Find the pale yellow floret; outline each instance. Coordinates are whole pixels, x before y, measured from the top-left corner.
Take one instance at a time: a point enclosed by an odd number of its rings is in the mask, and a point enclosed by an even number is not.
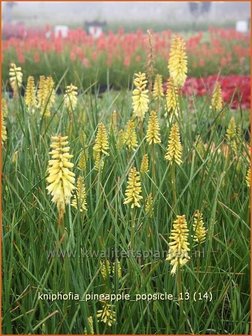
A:
[[[121,262],[118,260],[116,260],[113,264],[112,269],[112,273],[118,277],[118,279],[121,279],[122,277],[122,269]]]
[[[203,220],[203,216],[201,212],[198,210],[197,210],[194,215],[194,220],[193,225],[194,235],[193,237],[195,242],[199,243],[203,243],[204,242],[206,238],[206,234],[207,230],[205,228]]]
[[[18,89],[19,88],[22,86],[23,75],[21,67],[17,67],[16,64],[12,63],[10,65],[9,74],[9,78],[11,87],[14,93],[14,96],[17,95]]]
[[[3,145],[5,141],[6,143],[7,137],[7,132],[4,118],[4,114],[2,110],[1,113],[1,140]]]
[[[239,131],[234,118],[233,116],[230,120],[226,133],[226,135],[227,141],[230,146],[235,153],[237,152],[237,140],[239,135]]]
[[[66,86],[64,97],[64,104],[67,109],[71,111],[75,110],[75,109],[77,105],[77,92],[78,88],[72,84]]]
[[[167,85],[166,98],[166,105],[168,113],[171,117],[173,115],[177,116],[179,111],[178,91],[177,87],[176,87],[172,78],[171,77],[168,81]]]
[[[153,90],[153,95],[154,99],[162,99],[160,98],[164,97],[163,86],[162,80],[162,76],[159,74],[157,74],[155,78]]]
[[[148,216],[148,217],[152,218],[154,214],[153,198],[153,196],[151,192],[150,194],[148,194],[145,205],[145,211]]]
[[[179,166],[182,162],[182,146],[180,141],[180,137],[179,128],[177,123],[175,123],[174,125],[173,123],[169,136],[167,150],[165,157],[166,160],[177,163]]]
[[[96,315],[98,319],[98,321],[102,322],[107,325],[110,326],[112,326],[116,321],[116,315],[114,310],[114,306],[105,301],[101,301],[102,305],[103,306],[101,310],[98,310]]]
[[[84,182],[84,178],[81,176],[79,176],[77,180],[76,190],[76,194],[73,197],[71,204],[73,207],[80,210],[80,212],[84,212],[87,211],[86,191],[85,183]]]
[[[88,318],[88,324],[90,332],[89,334],[94,335],[94,329],[93,322],[93,318],[94,317],[90,316]],[[87,335],[88,333],[87,328],[84,328],[84,334]]]
[[[125,197],[124,204],[130,204],[131,202],[131,208],[138,207],[140,207],[140,202],[143,197],[141,195],[142,190],[141,185],[140,176],[135,167],[132,167],[129,173],[126,191],[125,193]]]
[[[51,76],[47,77],[43,76],[40,76],[38,91],[38,105],[37,105],[40,110],[40,114],[46,116],[44,117],[49,117],[51,114],[51,109],[53,106],[55,102],[56,97],[55,88],[55,84]]]
[[[184,84],[187,77],[187,57],[185,49],[185,42],[182,38],[178,36],[174,36],[171,43],[168,65],[170,76],[173,80],[175,86],[182,87]]]
[[[129,120],[126,126],[124,133],[124,144],[131,150],[135,149],[138,145],[137,138],[137,136],[135,128],[135,124],[134,120]]]
[[[160,132],[160,128],[158,120],[157,113],[154,111],[152,111],[150,115],[148,123],[146,136],[146,140],[149,145],[154,144],[159,144],[161,143]]]
[[[251,167],[249,167],[246,175],[246,183],[249,188],[251,187],[251,182],[252,178],[251,174],[252,172],[251,171]]]
[[[140,171],[143,175],[144,174],[148,173],[149,169],[149,163],[148,154],[144,154],[144,155],[141,162]]]
[[[223,102],[221,86],[219,82],[216,82],[213,92],[211,102],[211,108],[218,112],[220,112],[222,110],[223,106]]]
[[[97,136],[96,134],[95,144],[93,148],[94,152],[106,155],[108,156],[109,154],[108,152],[109,146],[107,132],[104,124],[103,123],[99,123],[98,127]]]
[[[47,168],[48,176],[46,179],[48,184],[47,188],[48,192],[52,197],[52,202],[56,203],[58,210],[64,212],[66,204],[69,204],[72,193],[75,188],[74,184],[75,182],[75,174],[70,170],[74,165],[69,161],[73,156],[69,154],[69,149],[68,145],[67,136],[64,137],[60,136],[53,136],[51,139],[51,148],[52,150],[48,153],[52,156],[48,163],[48,170]]]
[[[36,90],[34,81],[34,77],[33,76],[29,76],[27,82],[27,84],[25,92],[25,103],[28,108],[30,112],[34,112],[34,111],[37,106]]]
[[[171,273],[173,275],[176,273],[178,268],[184,266],[190,259],[188,252],[190,251],[188,239],[188,235],[189,231],[188,229],[186,220],[185,215],[180,216],[178,215],[173,223],[173,225],[170,236],[169,249],[168,254],[166,260],[170,262],[171,266],[172,266]]]
[[[111,266],[109,260],[105,259],[107,260],[101,261],[100,262],[100,271],[102,276],[104,280],[108,279],[111,273]]]
[[[134,82],[135,88],[133,91],[132,102],[133,100],[133,112],[134,116],[138,118],[142,121],[144,119],[145,115],[148,110],[149,101],[147,85],[147,81],[145,73],[136,73],[135,75]]]

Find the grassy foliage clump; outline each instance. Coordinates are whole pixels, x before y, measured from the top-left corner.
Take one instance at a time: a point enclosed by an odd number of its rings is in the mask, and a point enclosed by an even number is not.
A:
[[[41,99],[43,103],[30,108],[20,92],[22,88],[16,86],[16,95],[10,99],[4,95],[4,105],[3,175],[3,333],[74,334],[92,333],[129,334],[226,334],[249,334],[249,328],[249,172],[249,147],[244,137],[248,124],[248,111],[232,111],[225,104],[217,111],[211,104],[211,98],[182,97],[178,90],[176,111],[167,111],[167,99],[161,93],[157,99],[148,91],[148,110],[139,117],[133,114],[131,91],[109,92],[100,95],[93,87],[86,90],[82,87],[77,96],[77,87],[57,97],[52,86]],[[129,294],[132,301],[85,300],[86,294]],[[81,300],[51,300],[49,296],[56,293],[67,294],[71,292],[79,296]],[[173,300],[154,299],[160,293],[173,295]],[[54,200],[48,193],[48,183]],[[142,300],[136,300],[136,295],[142,295]],[[48,298],[41,298],[41,294],[47,294]],[[52,146],[51,139],[58,143]]]

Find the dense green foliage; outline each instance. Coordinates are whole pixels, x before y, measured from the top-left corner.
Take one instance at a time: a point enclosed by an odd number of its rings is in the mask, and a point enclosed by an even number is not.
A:
[[[173,184],[173,167],[164,159],[171,122],[164,115],[166,102],[151,101],[151,108],[157,111],[161,128],[162,145],[149,146],[145,140],[148,114],[142,124],[137,124],[138,147],[133,151],[118,147],[118,131],[124,127],[132,114],[131,92],[125,91],[116,92],[110,91],[102,95],[91,94],[89,89],[78,97],[78,106],[72,114],[63,107],[63,96],[58,96],[50,118],[42,117],[38,111],[31,115],[27,110],[22,96],[8,100],[7,130],[8,138],[3,147],[3,333],[83,334],[89,316],[93,316],[95,333],[126,334],[177,334],[249,334],[249,191],[245,178],[249,164],[248,144],[244,140],[242,133],[237,139],[237,152],[232,151],[226,143],[225,133],[232,114],[227,105],[217,116],[210,108],[209,97],[198,99],[180,98],[181,112],[178,119],[183,149],[182,164],[175,167],[175,184]],[[172,223],[177,214],[185,214],[188,222],[191,260],[181,269],[182,293],[190,293],[190,299],[180,304],[176,301],[129,301],[115,302],[116,322],[111,328],[97,321],[96,313],[102,305],[95,301],[44,301],[39,299],[38,293],[76,292],[81,297],[88,293],[130,293],[133,298],[136,293],[170,293],[177,297],[177,278],[170,275],[171,265],[165,260]],[[49,155],[50,137],[56,134],[68,135],[76,176],[84,176],[87,192],[87,213],[82,213],[69,205],[65,214],[64,223],[66,235],[64,241],[59,243],[61,235],[57,226],[57,211],[46,190],[46,180]],[[129,168],[134,164],[139,171],[142,158],[147,152],[150,162],[150,172],[141,177],[143,199],[140,208],[131,209],[123,204]],[[99,121],[104,123],[108,132],[110,149],[102,171],[95,171],[92,150]],[[115,251],[130,251],[140,251],[140,256],[118,256],[122,266],[122,278],[112,274],[105,282],[100,273],[100,261],[104,259],[104,250],[108,255]],[[207,232],[205,243],[198,247],[192,240],[192,217],[197,208],[202,211]],[[150,219],[145,213],[144,202],[151,191],[154,197],[154,216]],[[248,111],[235,111],[236,122],[245,131],[248,126]],[[84,149],[87,157],[87,165],[85,171],[78,168],[80,154]],[[118,117],[116,126],[111,127],[111,115],[115,109]],[[209,295],[200,300],[193,300],[195,292]],[[204,148],[197,146],[198,135],[205,144]],[[95,251],[97,256],[86,255]]]

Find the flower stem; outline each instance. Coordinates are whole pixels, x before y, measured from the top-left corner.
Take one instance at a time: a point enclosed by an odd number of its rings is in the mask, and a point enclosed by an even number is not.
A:
[[[182,276],[180,267],[178,264],[178,268],[176,276],[177,290],[178,299],[179,305],[179,324],[178,333],[180,333],[184,332],[184,326],[183,309],[183,301],[182,284]]]
[[[135,237],[136,221],[136,215],[137,217],[136,209],[133,209],[131,212],[131,223],[130,240],[130,246],[132,250],[134,249],[135,245]]]
[[[173,199],[173,209],[175,213],[176,211],[175,212],[177,204],[176,185],[176,168],[174,163],[172,163],[171,172],[171,181],[172,185]]]
[[[58,223],[57,221],[59,232],[59,245],[61,244],[64,239],[65,228],[64,227],[64,216],[65,210],[62,206],[59,210],[58,219]]]
[[[152,178],[155,182],[156,178],[155,165],[155,151],[154,146],[156,145],[152,144],[151,153],[151,157],[152,173]],[[152,183],[152,191],[154,195],[154,187]]]

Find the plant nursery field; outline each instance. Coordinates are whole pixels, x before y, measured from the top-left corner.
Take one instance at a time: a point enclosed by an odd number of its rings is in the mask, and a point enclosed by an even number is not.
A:
[[[2,242],[3,260],[3,334],[250,334],[250,282],[249,271],[250,251],[249,194],[251,184],[249,110],[250,106],[249,67],[249,37],[226,30],[210,30],[206,40],[200,32],[185,40],[169,31],[157,33],[109,33],[96,40],[77,29],[72,31],[69,38],[47,39],[37,34],[23,40],[13,39],[3,41],[3,86],[1,108],[3,232]]]
[[[22,66],[24,73],[24,82],[30,74],[37,78],[41,75],[52,75],[62,89],[71,82],[81,87],[87,88],[95,83],[103,88],[109,85],[116,89],[130,88],[132,83],[133,75],[141,69],[146,71],[146,64],[148,56],[148,34],[140,30],[126,34],[122,29],[117,32],[110,32],[102,35],[98,38],[94,38],[81,29],[70,30],[67,38],[55,37],[49,28],[45,30],[36,32],[30,31],[26,38],[20,39],[13,38],[3,41],[2,45],[3,57],[3,81],[7,85],[9,66],[10,60]],[[208,32],[186,33],[186,45],[188,57],[188,77],[203,77],[211,75],[249,75],[249,47],[250,43],[249,36],[237,32],[233,29],[224,29],[210,28]],[[152,33],[153,37],[152,51],[153,55],[153,65],[159,74],[167,77],[167,56],[170,48],[172,31],[168,30],[162,32]],[[58,83],[66,71],[62,82]],[[45,37],[51,35],[51,38]]]

